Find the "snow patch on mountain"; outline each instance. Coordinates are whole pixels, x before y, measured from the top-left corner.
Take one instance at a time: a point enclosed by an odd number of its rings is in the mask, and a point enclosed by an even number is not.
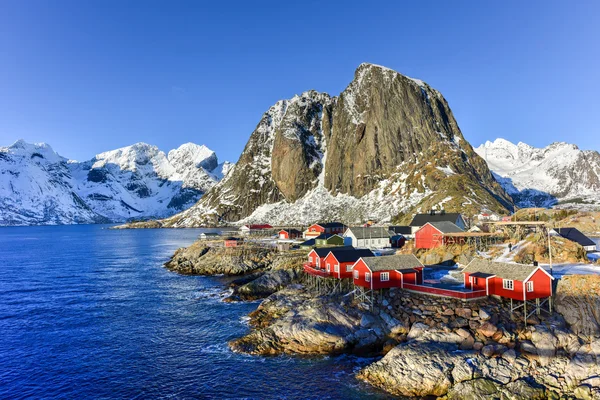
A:
[[[537,148],[521,142],[516,144],[501,138],[492,142],[488,141],[474,150],[486,161],[498,181],[503,187],[515,200],[520,207],[541,206],[548,207],[558,203],[565,204],[600,204],[600,153],[593,151],[582,151],[575,145],[562,142],[554,143],[544,148]]]
[[[231,167],[230,163],[219,164],[215,153],[205,146],[188,143],[170,152],[168,156],[155,146],[140,143],[99,154],[89,161],[79,162],[67,159],[55,153],[48,144],[30,144],[20,140],[11,146],[0,149],[0,225],[61,224],[106,222],[120,222],[136,218],[167,217],[192,206],[205,192],[214,186]]]

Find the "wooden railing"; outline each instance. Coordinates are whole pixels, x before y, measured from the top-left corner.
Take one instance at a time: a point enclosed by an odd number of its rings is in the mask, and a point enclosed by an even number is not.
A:
[[[325,270],[319,269],[310,265],[309,263],[305,263],[303,266],[304,271],[309,274],[316,276],[323,277],[331,277],[331,275]]]
[[[475,291],[461,291],[439,288],[427,286],[410,284],[405,283],[403,286],[404,289],[417,292],[424,293],[441,296],[450,297],[461,299],[472,299],[479,298],[487,296],[486,292],[485,290]]]

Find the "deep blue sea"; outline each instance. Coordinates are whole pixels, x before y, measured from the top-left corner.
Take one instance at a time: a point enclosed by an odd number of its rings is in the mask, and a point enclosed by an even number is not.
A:
[[[258,302],[230,304],[221,301],[228,278],[180,276],[165,269],[161,266],[177,248],[191,244],[202,230],[110,230],[98,225],[0,228],[0,399],[41,398],[256,398],[370,398],[382,396],[353,379],[354,372],[367,361],[349,356],[306,359],[285,356],[265,358],[234,354],[228,350],[227,341],[249,332],[245,316],[257,307]]]

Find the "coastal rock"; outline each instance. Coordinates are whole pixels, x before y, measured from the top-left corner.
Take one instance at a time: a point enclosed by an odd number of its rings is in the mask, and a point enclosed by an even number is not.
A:
[[[182,248],[178,249],[169,261],[165,263],[165,267],[175,272],[188,275],[215,275],[219,274],[232,275],[239,275],[248,273],[263,269],[270,265],[272,258],[274,254],[274,250],[257,247],[243,246],[231,248],[206,246],[203,242],[198,241],[186,248]]]
[[[371,325],[372,329],[361,329],[360,324],[363,314],[352,308],[346,309],[340,305],[339,299],[322,297],[315,297],[314,293],[300,287],[289,287],[268,297],[251,316],[251,324],[258,328],[241,338],[233,340],[228,344],[234,351],[257,355],[296,354],[337,354],[359,348],[366,349],[377,344],[383,344],[384,339],[382,330]]]
[[[600,337],[600,276],[596,275],[574,275],[561,278],[558,283],[556,291],[555,302],[556,309],[565,319],[573,333],[587,338],[594,337]]]
[[[558,342],[557,338],[553,334],[546,326],[540,325],[536,325],[535,330],[532,334],[531,340],[536,349],[536,352],[539,356],[539,360],[540,364],[544,366],[549,364],[551,360],[556,354]]]
[[[447,395],[447,400],[462,400],[466,399],[473,400],[487,400],[492,399],[515,400],[527,399],[532,400],[541,399],[546,399],[544,387],[535,386],[523,380],[519,380],[503,385],[498,383],[492,379],[475,379],[456,384],[450,390]]]

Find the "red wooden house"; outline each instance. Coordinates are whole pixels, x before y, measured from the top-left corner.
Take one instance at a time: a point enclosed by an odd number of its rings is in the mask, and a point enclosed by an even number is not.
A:
[[[352,272],[354,264],[362,257],[373,257],[374,255],[369,249],[356,249],[352,247],[350,248],[332,248],[324,259],[324,264],[327,272],[332,275],[332,277],[339,279],[352,278]]]
[[[304,238],[315,238],[323,233],[328,234],[338,234],[343,235],[345,228],[344,224],[336,222],[326,223],[314,224],[308,227],[308,228],[304,233]]]
[[[296,229],[286,229],[278,231],[278,235],[279,239],[294,239],[298,238],[302,236],[302,232]]]
[[[515,300],[524,301],[543,298],[548,298],[552,296],[552,281],[555,279],[541,267],[537,266],[512,263],[495,262],[483,259],[473,259],[463,270],[465,287],[474,290],[485,290],[487,295],[495,295]]]
[[[442,246],[448,243],[449,239],[448,234],[458,234],[464,232],[460,227],[451,222],[445,221],[438,222],[429,222],[416,231],[415,236],[415,248],[420,249],[429,249]],[[464,239],[453,237],[452,242],[460,244]]]
[[[342,250],[355,249],[351,246],[341,246],[339,247],[325,247],[315,248],[311,250],[308,254],[308,263],[304,265],[325,269],[325,258],[331,250]]]
[[[418,284],[422,284],[423,280],[423,265],[413,254],[407,255],[399,255],[361,258],[354,264],[353,271],[353,277],[354,285],[370,290],[397,287],[402,288],[404,283]]]
[[[237,247],[238,243],[242,241],[238,238],[233,237],[229,237],[225,239],[224,240],[224,246],[227,247]]]

